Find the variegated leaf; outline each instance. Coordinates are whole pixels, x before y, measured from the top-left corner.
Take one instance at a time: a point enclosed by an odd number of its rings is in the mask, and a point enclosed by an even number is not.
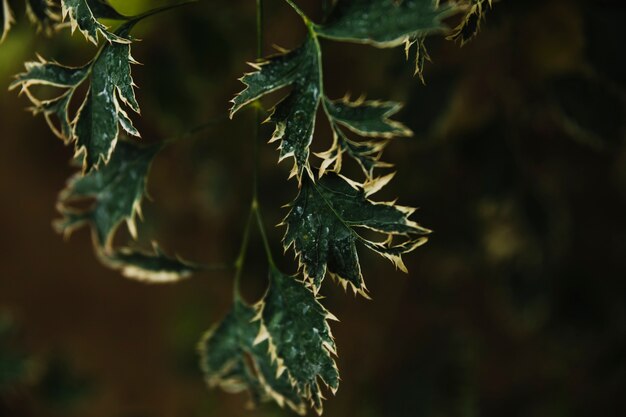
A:
[[[453,5],[438,5],[439,1],[431,0],[339,0],[325,23],[316,27],[316,32],[321,36],[341,41],[367,43],[380,47],[394,47],[412,40],[419,36],[435,33],[440,33],[446,28],[441,21],[457,11]]]
[[[124,34],[110,32],[106,26],[98,21],[98,18],[117,19],[123,20],[126,18],[117,12],[105,0],[61,0],[62,10],[62,15],[64,20],[69,17],[72,33],[78,28],[81,33],[92,43],[97,44],[99,35],[110,42],[130,43]]]
[[[33,105],[32,110],[34,114],[43,113],[53,131],[67,143],[75,142],[76,154],[84,153],[84,170],[88,172],[109,160],[117,142],[120,132],[119,125],[130,135],[140,136],[122,105],[122,103],[139,114],[139,106],[134,93],[134,84],[131,74],[131,64],[135,62],[130,54],[130,45],[121,43],[107,43],[102,48],[94,60],[82,67],[77,68],[67,67],[54,62],[43,60],[25,63],[26,72],[18,75],[11,88],[20,88],[28,97]],[[75,116],[68,115],[68,106],[79,86],[85,82],[89,82],[89,88],[80,108]],[[61,94],[51,100],[39,100],[30,88],[43,85],[55,87],[62,90]],[[136,22],[128,22],[117,32],[126,36]]]
[[[337,174],[331,173],[314,182],[308,178],[304,181],[297,197],[290,205],[290,212],[282,223],[288,227],[284,239],[285,250],[293,245],[305,276],[315,291],[319,289],[327,271],[345,287],[349,286],[355,291],[367,297],[367,291],[361,271],[356,244],[359,242],[392,261],[396,267],[406,272],[401,256],[415,249],[426,242],[426,235],[431,232],[408,218],[415,209],[399,206],[393,202],[385,203],[371,201],[368,196],[377,191],[390,180],[390,176],[376,179],[362,185],[352,182]],[[373,241],[365,238],[359,232],[366,229],[372,230],[386,237],[381,241]]]
[[[316,411],[321,414],[323,397],[320,384],[324,384],[335,394],[339,385],[339,374],[333,357],[336,353],[336,346],[327,320],[336,318],[324,308],[310,289],[295,277],[286,275],[272,268],[269,275],[269,287],[263,299],[256,306],[262,327],[255,343],[269,342],[269,353],[278,366],[279,375],[286,375],[298,392],[309,401]]]
[[[344,152],[358,162],[369,181],[373,178],[373,169],[378,168],[391,167],[386,163],[380,161],[380,156],[389,139],[400,136],[409,136],[413,133],[405,126],[399,122],[389,119],[402,108],[400,103],[391,102],[367,101],[362,98],[352,102],[345,96],[343,100],[332,101],[324,98],[324,108],[329,119],[333,135],[333,143],[330,149],[316,155],[324,159],[320,169],[320,177],[331,165],[333,171],[340,172],[342,165],[342,156]],[[369,139],[362,141],[351,140],[346,133],[340,127],[344,127],[353,133]]]
[[[299,414],[305,414],[305,403],[288,379],[286,374],[277,375],[277,365],[273,363],[268,353],[268,342],[254,343],[260,327],[259,322],[253,322],[256,311],[238,297],[231,310],[219,324],[205,334],[197,347],[201,357],[201,367],[204,373],[208,386],[212,388],[218,386],[228,392],[236,392],[248,391],[253,404],[272,399],[282,406],[286,405]]]
[[[322,25],[316,26],[316,31],[320,36],[340,41],[366,43],[381,48],[396,47],[404,43],[408,58],[410,46],[416,45],[415,73],[422,77],[423,64],[428,57],[424,43],[425,37],[437,33],[442,33],[447,29],[442,20],[458,12],[462,9],[453,2],[440,5],[438,0],[338,0],[336,5],[326,22]]]
[[[85,175],[77,174],[69,180],[67,187],[59,194],[58,208],[63,218],[55,222],[55,226],[58,231],[68,235],[77,228],[88,223],[91,227],[95,244],[111,253],[112,238],[116,229],[122,222],[126,222],[132,236],[136,237],[136,217],[141,214],[141,202],[145,192],[147,177],[153,159],[161,147],[160,145],[140,146],[130,142],[120,141],[116,150],[109,163],[98,170],[92,171]],[[90,206],[78,208],[74,204],[84,201],[93,201]]]
[[[312,142],[317,109],[319,105],[322,92],[321,79],[320,54],[319,45],[316,38],[309,35],[303,45],[293,51],[274,56],[263,62],[256,64],[252,64],[256,71],[245,75],[241,80],[247,87],[234,98],[231,113],[231,117],[244,106],[272,92],[291,85],[292,90],[285,98],[276,105],[270,119],[276,126],[271,142],[280,140],[280,160],[293,156],[295,161],[292,173],[300,179],[304,170],[310,171],[309,162],[309,147]]]
[[[113,269],[120,271],[122,275],[130,279],[150,283],[173,283],[188,278],[194,273],[202,270],[202,266],[183,260],[177,256],[172,257],[165,254],[154,241],[152,251],[146,251],[129,248],[120,248],[111,253],[107,253],[103,251],[99,251],[100,258],[105,265]]]

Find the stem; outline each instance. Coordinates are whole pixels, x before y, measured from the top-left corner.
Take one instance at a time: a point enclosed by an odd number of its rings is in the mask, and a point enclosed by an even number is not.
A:
[[[236,270],[234,283],[233,294],[236,301],[240,299],[240,285],[241,277],[249,243],[250,230],[253,221],[255,220],[262,239],[268,262],[273,269],[275,265],[268,240],[259,206],[258,198],[259,168],[259,143],[261,139],[260,130],[262,111],[262,107],[257,100],[255,107],[255,131],[252,148],[253,152],[253,172],[252,199],[244,232],[240,251],[235,263]],[[256,26],[257,42],[256,46],[257,58],[262,58],[264,41],[263,36],[263,0],[256,0]]]
[[[240,292],[239,290],[241,277],[249,243],[250,231],[253,219],[254,204],[250,209],[244,230],[243,235],[242,242],[238,256],[235,262],[235,273],[233,289],[233,295],[236,302],[240,297]]]
[[[260,209],[258,198],[259,158],[259,143],[261,140],[260,130],[262,110],[261,105],[255,106],[256,124],[254,143],[253,147],[254,157],[253,192],[253,197],[251,211],[254,211],[255,216],[266,254],[268,262],[272,268],[275,265],[272,254]],[[263,0],[256,0],[257,32],[257,58],[260,59],[263,57],[263,51],[264,39],[263,34],[264,30],[263,19]]]
[[[293,0],[285,0],[303,20],[304,22],[307,26],[311,26],[312,24],[311,20],[308,17]]]
[[[254,206],[258,206],[258,199],[259,155],[259,143],[261,139],[260,135],[261,113],[261,106],[255,106],[255,129],[253,147],[253,186],[252,197],[253,195],[252,210]],[[263,33],[263,0],[256,0],[256,29],[257,41],[256,50],[257,58],[261,59],[263,55],[263,46],[264,42]]]
[[[261,212],[260,213],[260,208],[256,199],[253,203],[253,209],[255,213],[258,227],[263,243],[269,265],[273,268],[275,268],[275,263],[272,254],[271,249],[265,228]]]
[[[197,0],[190,0],[192,1],[187,1],[176,4],[164,6],[149,10],[145,12],[135,16],[125,17],[125,19],[131,22],[138,22],[148,17],[167,11],[192,4],[197,2]]]
[[[263,33],[264,29],[263,18],[264,14],[263,9],[263,0],[256,0],[256,17],[257,39],[257,58],[262,58],[263,54],[263,48],[264,40]]]

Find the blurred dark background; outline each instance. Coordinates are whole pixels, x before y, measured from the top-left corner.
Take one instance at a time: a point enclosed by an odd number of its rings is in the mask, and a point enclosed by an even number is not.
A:
[[[416,132],[415,138],[396,140],[387,150],[386,159],[395,163],[399,174],[379,199],[399,197],[401,203],[420,207],[414,218],[435,231],[430,242],[406,258],[409,276],[395,271],[387,261],[361,249],[363,271],[374,301],[347,296],[329,281],[323,290],[328,308],[342,320],[334,325],[342,382],[338,395],[327,400],[324,414],[330,417],[626,416],[626,146],[624,125],[626,74],[623,33],[626,11],[622,1],[507,0],[496,3],[477,38],[463,47],[443,39],[431,39],[427,45],[434,62],[427,66],[424,86],[414,77],[401,49],[381,50],[364,46],[324,42],[325,81],[332,96],[367,93],[369,98],[398,100],[407,103],[399,118]],[[6,91],[0,94],[0,193],[0,416],[5,417],[132,417],[289,416],[272,404],[248,412],[245,396],[205,390],[194,347],[202,332],[222,317],[231,304],[231,273],[207,273],[172,286],[148,286],[127,280],[99,265],[91,250],[89,233],[83,229],[66,242],[51,229],[56,195],[73,171],[68,162],[72,152],[52,136],[43,119],[23,111],[28,101]],[[143,116],[135,119],[146,141],[185,136],[158,156],[150,178],[151,201],[144,202],[145,222],[139,227],[143,243],[158,238],[166,250],[201,262],[229,262],[235,258],[250,197],[254,119],[250,111],[227,121],[228,100],[242,88],[237,79],[255,56],[255,9],[253,0],[214,0],[201,2],[141,23],[132,55],[145,65],[133,67]],[[0,49],[0,85],[4,89],[36,52],[66,64],[84,64],[96,51],[79,36],[63,32],[51,39],[35,34],[15,1],[18,23]],[[276,255],[280,252],[282,206],[296,195],[296,181],[286,181],[290,164],[277,165],[274,145],[262,146],[261,200]],[[266,53],[275,45],[295,47],[305,33],[300,20],[281,0],[266,0]],[[263,293],[267,266],[258,239],[253,241],[243,285],[250,302]],[[167,1],[111,0],[122,12],[131,13],[162,5]],[[320,122],[316,149],[330,144],[328,129]],[[300,2],[313,17],[321,16],[319,1]],[[285,271],[295,271],[291,252],[279,261]],[[191,136],[184,133],[209,121],[210,126]]]

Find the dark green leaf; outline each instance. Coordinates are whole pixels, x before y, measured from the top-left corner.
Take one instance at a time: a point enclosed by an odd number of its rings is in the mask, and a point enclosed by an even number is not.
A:
[[[73,32],[78,28],[80,32],[84,35],[86,39],[96,44],[98,43],[98,34],[104,37],[107,41],[112,42],[128,43],[129,41],[122,35],[109,32],[108,28],[97,20],[99,18],[124,18],[111,7],[111,6],[101,1],[93,0],[61,0],[63,20],[69,16],[71,27]]]
[[[136,236],[135,218],[140,212],[140,206],[145,190],[147,177],[152,160],[161,148],[160,144],[143,147],[130,142],[120,141],[109,163],[96,171],[92,171],[85,175],[78,174],[73,177],[59,196],[58,207],[63,218],[54,223],[58,231],[69,235],[73,230],[87,223],[92,227],[94,241],[97,245],[110,251],[112,238],[115,231],[120,224],[125,220],[132,235]],[[77,209],[73,204],[84,200],[93,200],[93,204],[87,208]]]
[[[316,32],[321,36],[337,40],[372,44],[378,47],[394,47],[424,35],[443,31],[445,27],[441,22],[444,18],[457,11],[453,6],[437,6],[437,2],[433,0],[339,0],[325,24],[316,27]]]
[[[349,138],[339,129],[333,125],[333,143],[330,149],[324,152],[315,154],[323,160],[319,170],[319,177],[323,176],[328,168],[332,166],[332,171],[339,173],[342,168],[343,158],[343,154],[346,153],[356,161],[359,165],[368,179],[373,178],[373,170],[376,168],[387,168],[393,166],[380,160],[381,155],[388,142],[387,140],[357,142]]]
[[[355,101],[351,101],[346,97],[345,99],[333,101],[325,99],[325,107],[331,120],[348,128],[359,135],[371,137],[384,137],[409,136],[413,133],[400,122],[390,120],[389,118],[398,112],[402,107],[400,103],[394,102],[368,101],[361,99]]]
[[[317,292],[327,271],[345,287],[349,285],[355,291],[367,296],[360,266],[355,242],[360,242],[393,262],[396,267],[406,271],[400,255],[410,252],[426,242],[429,231],[408,219],[414,209],[398,206],[393,203],[383,203],[370,201],[367,196],[377,191],[389,181],[390,176],[376,179],[361,185],[352,182],[334,173],[329,173],[314,183],[309,177],[303,183],[298,196],[290,205],[291,210],[283,222],[287,227],[284,242],[285,250],[293,245],[305,276]],[[367,229],[384,234],[387,238],[380,243],[366,239],[359,234],[359,230]],[[394,242],[394,237],[403,237],[402,242]]]
[[[281,406],[285,404],[301,415],[305,413],[305,404],[292,386],[285,374],[277,376],[277,366],[272,362],[268,352],[268,342],[254,344],[255,340],[260,328],[260,324],[253,321],[256,311],[238,298],[232,309],[218,325],[204,335],[198,347],[201,358],[201,365],[209,388],[219,386],[227,392],[239,392],[247,390],[250,394],[253,405],[272,398]]]
[[[34,113],[43,113],[54,132],[68,143],[74,141],[77,153],[84,153],[84,171],[89,171],[108,161],[118,140],[120,124],[127,133],[136,136],[140,136],[121,104],[122,102],[139,114],[139,108],[134,91],[134,84],[131,74],[131,64],[135,62],[130,54],[130,44],[114,43],[104,45],[95,60],[83,67],[76,68],[66,67],[54,62],[39,61],[26,63],[26,73],[18,75],[11,88],[21,87],[22,92],[26,93],[32,103]],[[70,117],[68,113],[68,105],[77,89],[85,80],[89,80],[90,86],[83,102],[75,117]],[[54,99],[41,101],[30,91],[30,86],[46,85],[65,89],[63,93]],[[127,36],[134,23],[127,23],[117,33]],[[60,126],[56,128],[55,117]]]
[[[277,125],[270,142],[281,140],[280,148],[280,160],[291,156],[296,160],[291,174],[300,178],[304,169],[309,170],[309,147],[312,141],[316,114],[319,105],[322,92],[321,79],[321,66],[319,45],[316,38],[309,35],[303,45],[293,51],[272,57],[268,60],[258,64],[252,64],[258,71],[244,75],[241,81],[248,87],[235,97],[231,111],[231,117],[244,106],[273,91],[289,86],[293,88],[289,95],[277,104],[270,119]]]
[[[398,136],[409,136],[413,133],[402,124],[388,118],[400,110],[401,104],[393,102],[365,101],[361,99],[351,102],[347,97],[341,100],[333,101],[324,98],[324,107],[330,121],[334,139],[330,150],[316,154],[324,160],[320,168],[320,176],[322,176],[328,167],[332,165],[335,172],[340,172],[342,165],[342,154],[346,153],[358,162],[368,179],[372,180],[374,168],[390,167],[390,165],[380,161],[380,156],[390,138]],[[378,140],[356,141],[351,139],[341,130],[340,126],[344,126],[353,132],[362,136],[373,138],[383,138],[386,140]]]
[[[189,262],[183,260],[178,257],[172,257],[164,254],[157,244],[153,243],[153,251],[145,251],[128,248],[121,248],[110,254],[103,252],[99,253],[104,264],[112,268],[120,271],[122,275],[128,278],[151,283],[167,283],[176,282],[189,277],[194,273],[202,269],[199,265],[195,265]]]
[[[306,287],[304,282],[298,281],[295,277],[285,275],[272,268],[269,278],[269,287],[263,299],[257,306],[262,327],[256,342],[269,341],[271,358],[278,363],[279,374],[284,372],[301,395],[310,400],[313,407],[321,414],[323,397],[320,386],[320,381],[330,388],[334,394],[339,386],[339,374],[333,357],[336,353],[335,343],[327,320],[336,318],[320,304],[313,292]]]

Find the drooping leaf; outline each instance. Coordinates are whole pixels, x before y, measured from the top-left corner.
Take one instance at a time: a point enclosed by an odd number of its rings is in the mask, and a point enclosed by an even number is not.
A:
[[[456,12],[456,8],[451,5],[437,6],[438,1],[430,0],[339,0],[325,23],[316,27],[316,31],[320,36],[336,40],[372,44],[378,47],[394,47],[410,41],[424,35],[442,32],[445,28],[441,20]]]
[[[268,339],[272,359],[278,363],[279,374],[284,372],[300,394],[310,401],[312,406],[321,414],[323,397],[320,386],[322,382],[335,394],[339,385],[339,374],[333,357],[336,353],[336,346],[327,320],[336,318],[321,305],[311,290],[307,288],[304,282],[298,281],[296,277],[285,275],[272,267],[269,276],[269,287],[262,301],[257,304],[258,317],[262,324],[261,330],[256,340],[257,344]]]
[[[352,102],[345,96],[343,100],[332,101],[324,98],[324,108],[329,119],[333,133],[333,144],[329,150],[318,154],[323,160],[320,170],[321,177],[328,167],[332,165],[335,172],[340,172],[342,164],[342,154],[346,153],[358,162],[367,178],[372,180],[374,168],[390,167],[389,164],[380,161],[380,156],[389,139],[400,136],[409,136],[413,133],[404,125],[396,121],[390,120],[390,117],[399,111],[402,106],[398,103],[392,102],[366,101],[362,98]],[[356,141],[349,138],[342,130],[342,126],[355,133],[371,139],[364,141]],[[376,140],[370,138],[384,138]]]
[[[231,310],[219,324],[205,334],[198,346],[201,359],[201,366],[208,386],[212,388],[218,386],[228,392],[236,392],[248,391],[254,405],[272,398],[282,407],[285,403],[293,410],[300,414],[305,414],[305,403],[293,387],[285,374],[278,376],[276,364],[272,363],[271,359],[268,353],[268,342],[254,344],[255,338],[259,332],[260,324],[253,321],[256,311],[237,297]]]
[[[47,34],[51,33],[56,25],[61,21],[61,16],[59,12],[58,7],[52,0],[26,0],[26,12],[32,24],[36,26],[39,31],[42,31]]]
[[[329,116],[333,121],[346,127],[357,134],[368,137],[384,137],[389,138],[399,136],[409,136],[413,133],[400,122],[390,120],[390,117],[397,113],[402,107],[400,103],[394,102],[367,101],[363,99],[359,99],[355,101],[351,101],[347,98],[340,100],[333,101],[325,99],[325,107]]]
[[[113,234],[119,225],[125,221],[132,236],[136,237],[136,216],[141,214],[141,201],[145,192],[147,177],[151,163],[157,152],[161,149],[161,145],[140,146],[130,142],[120,141],[109,163],[96,171],[92,171],[85,175],[77,174],[69,180],[67,187],[59,194],[58,208],[63,218],[55,222],[55,226],[60,233],[69,234],[77,228],[88,223],[92,229],[94,243],[110,252]],[[86,200],[94,200],[89,207],[76,208],[75,204]]]
[[[177,256],[172,257],[165,254],[155,242],[153,242],[153,251],[146,251],[129,248],[116,249],[113,253],[100,252],[99,254],[103,263],[112,269],[119,270],[123,276],[132,279],[149,283],[173,283],[188,278],[194,273],[200,271],[203,267],[181,259]]]
[[[125,34],[115,33],[110,32],[107,27],[98,21],[98,18],[119,19],[124,19],[126,18],[115,11],[107,2],[99,0],[61,0],[63,19],[69,18],[73,33],[77,27],[87,40],[96,44],[98,43],[98,35],[100,35],[108,41],[112,42],[129,43],[129,39],[125,39]]]
[[[279,148],[281,160],[288,157],[293,157],[295,161],[292,174],[300,178],[305,169],[310,171],[309,162],[309,148],[313,137],[316,114],[319,105],[322,92],[321,81],[320,54],[319,45],[316,38],[309,35],[303,44],[293,51],[274,56],[265,61],[258,64],[252,64],[256,71],[245,75],[241,80],[247,87],[234,98],[231,113],[231,117],[244,106],[260,98],[269,93],[288,86],[292,86],[292,92],[276,105],[270,119],[276,126],[275,130],[270,142],[281,141]]]
[[[13,15],[10,6],[9,8],[8,0],[1,0],[0,7],[0,43],[2,43],[6,37],[9,31],[11,26],[14,22]]]
[[[120,126],[129,134],[139,136],[126,112],[122,107],[120,101],[137,113],[139,108],[134,91],[134,84],[131,74],[131,64],[135,62],[130,54],[130,44],[110,43],[103,46],[96,58],[85,66],[76,68],[68,67],[41,59],[37,62],[29,62],[25,64],[26,72],[18,75],[10,88],[20,87],[22,92],[26,93],[32,104],[33,113],[43,113],[53,131],[67,143],[75,142],[76,153],[85,153],[84,168],[87,172],[98,167],[102,162],[107,163],[119,138]],[[68,113],[68,106],[79,86],[88,79],[89,89],[77,114],[72,118]],[[50,100],[39,100],[29,88],[42,85],[60,88],[64,91],[58,96]],[[117,32],[126,36],[135,23],[130,21]]]
[[[312,177],[309,160],[309,150],[313,137],[317,109],[322,100],[333,131],[333,145],[329,150],[318,155],[325,159],[319,171],[323,174],[332,164],[335,171],[341,170],[341,155],[346,153],[354,158],[361,166],[369,179],[373,177],[373,168],[389,166],[378,159],[387,142],[382,140],[362,143],[351,139],[339,129],[339,124],[367,137],[389,138],[395,136],[406,136],[411,133],[406,127],[388,118],[400,108],[398,104],[362,100],[352,103],[346,100],[331,101],[325,97],[322,80],[321,53],[318,36],[341,41],[368,43],[380,47],[392,47],[405,43],[407,50],[413,45],[417,45],[416,62],[416,73],[421,74],[424,63],[428,58],[423,39],[430,34],[442,32],[445,28],[442,19],[461,10],[452,4],[441,5],[431,0],[339,0],[324,24],[316,25],[303,16],[310,32],[303,45],[292,51],[283,53],[257,64],[252,64],[256,71],[245,75],[240,79],[247,87],[234,98],[231,117],[243,107],[267,94],[288,86],[292,87],[292,92],[276,106],[270,118],[277,126],[270,142],[280,139],[280,159],[293,156],[296,161],[291,174],[301,180],[304,170]]]
[[[407,271],[400,256],[415,249],[426,242],[429,231],[408,218],[415,209],[396,205],[392,202],[386,203],[371,201],[368,196],[382,187],[391,177],[385,177],[373,180],[362,185],[351,182],[343,177],[330,172],[315,183],[309,177],[304,181],[297,197],[290,205],[290,211],[283,223],[287,228],[284,240],[285,251],[293,245],[306,279],[310,281],[314,291],[318,290],[327,271],[345,287],[349,285],[355,291],[367,297],[367,292],[361,271],[356,245],[359,242],[392,261],[397,268]],[[384,241],[373,241],[362,236],[359,232],[366,229],[380,233],[386,237]],[[394,241],[402,237],[400,242]]]

